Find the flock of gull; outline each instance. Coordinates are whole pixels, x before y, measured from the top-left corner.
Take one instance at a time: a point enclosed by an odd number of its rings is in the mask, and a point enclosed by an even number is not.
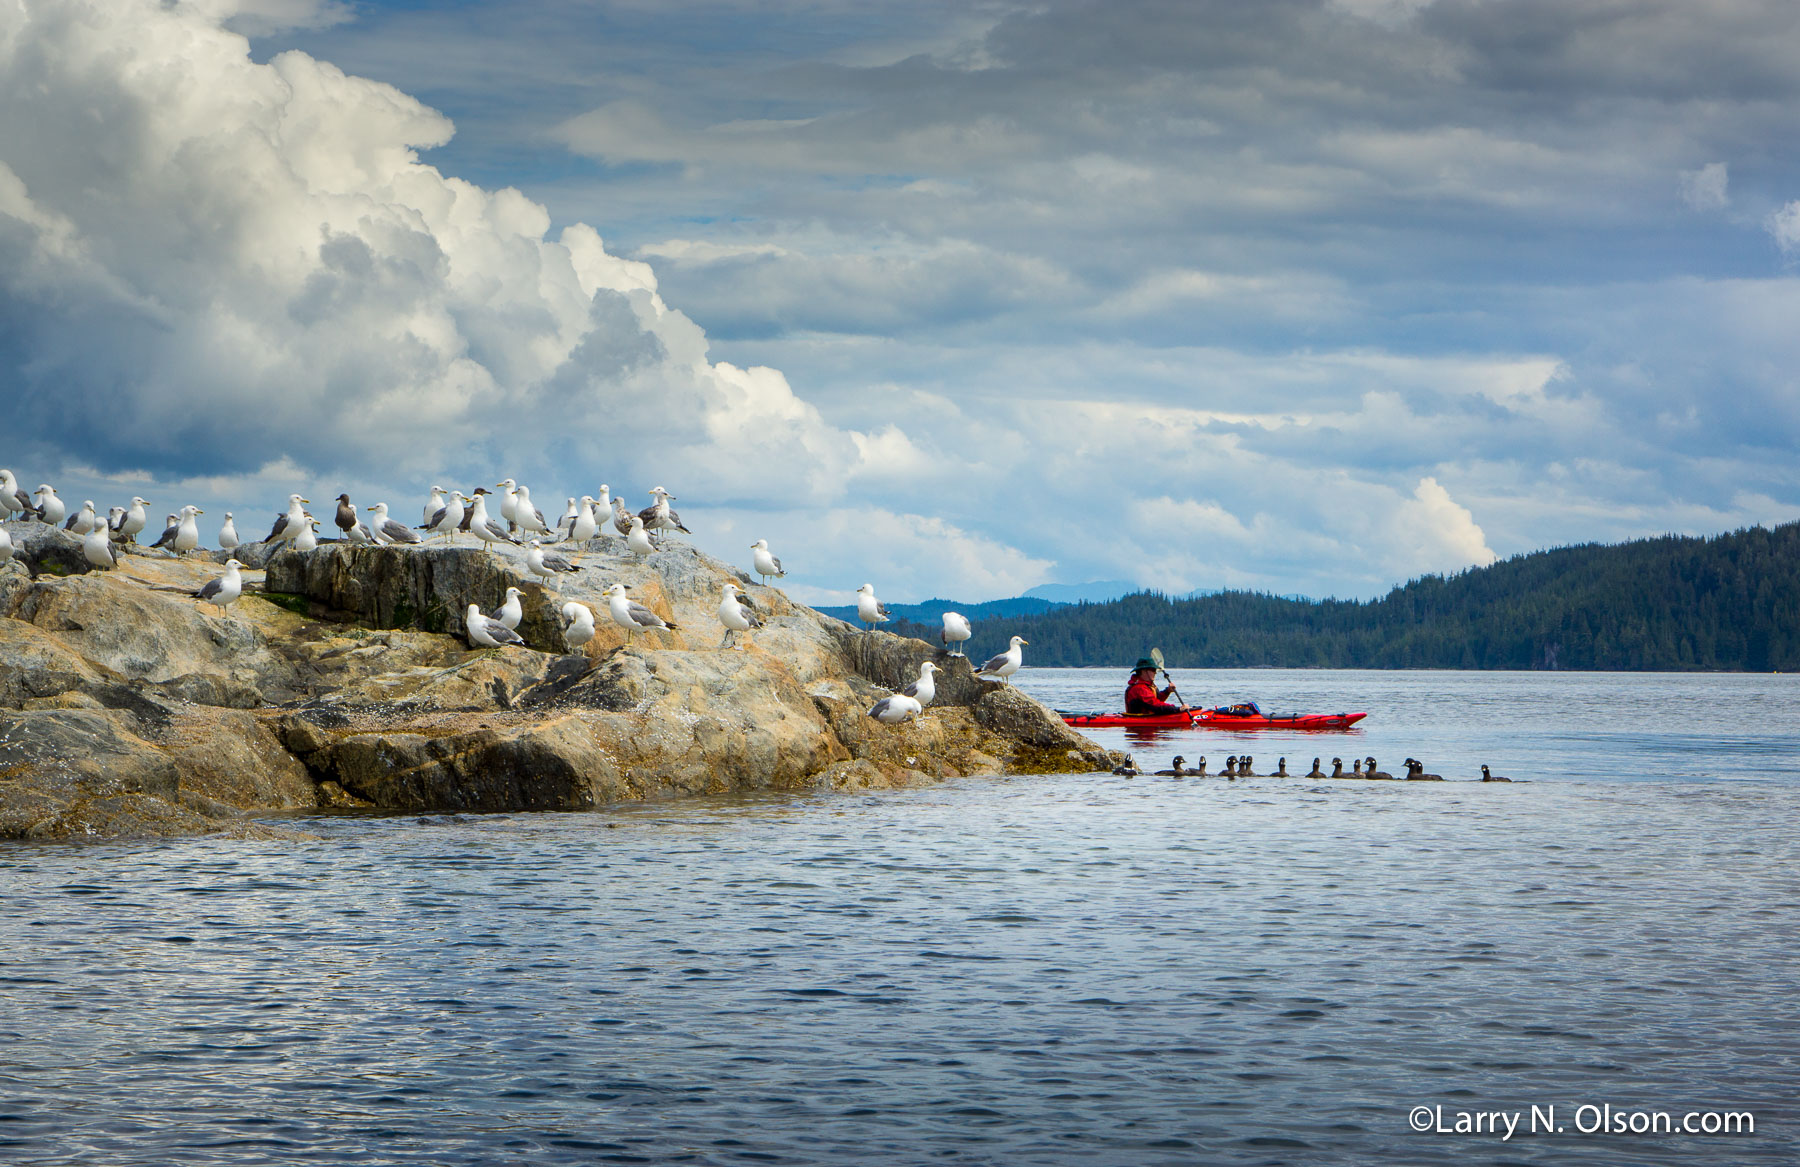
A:
[[[548,587],[558,578],[582,569],[557,546],[582,547],[613,528],[631,555],[644,559],[661,549],[658,538],[691,533],[670,504],[676,498],[659,485],[650,489],[651,505],[635,513],[603,483],[597,494],[569,498],[563,515],[552,524],[532,500],[528,487],[511,478],[469,493],[434,485],[416,527],[392,517],[385,501],[359,511],[346,492],[337,496],[332,521],[343,544],[369,546],[420,546],[431,540],[455,541],[467,534],[489,549],[502,544],[523,548],[525,569]],[[0,522],[25,518],[61,528],[81,539],[82,555],[93,569],[117,569],[124,546],[134,545],[149,525],[148,501],[138,497],[101,515],[91,499],[72,511],[49,483],[27,493],[10,470],[0,469]],[[230,553],[252,541],[309,552],[319,548],[321,523],[307,508],[310,500],[295,492],[262,541],[241,538],[232,512],[225,512],[217,538],[218,549]],[[470,645],[489,649],[527,644],[517,631],[524,617],[520,588],[509,587],[502,605],[490,615],[471,603],[463,616]],[[935,697],[934,663],[926,661],[917,680],[875,704],[868,715],[893,726],[920,716]],[[676,631],[680,628],[628,596],[628,585],[615,581],[606,592],[608,617],[632,640],[638,632]],[[720,647],[764,625],[764,614],[740,587],[725,583],[717,616],[726,633]],[[206,511],[188,504],[166,518],[162,533],[150,546],[184,558],[203,547],[197,518]],[[244,592],[243,564],[233,556],[225,561],[222,574],[197,589],[170,588],[227,612]],[[558,608],[565,644],[575,653],[595,637],[597,616],[587,605],[569,600]],[[1022,667],[1022,638],[1013,636],[1009,648],[974,670],[976,676],[1005,682]],[[941,639],[948,656],[963,657],[960,647],[973,635],[970,621],[958,612],[943,613]],[[869,583],[856,590],[858,618],[870,630],[892,619]],[[752,567],[764,585],[787,574],[764,538],[751,545]],[[0,525],[0,558],[11,557],[14,549],[10,534]],[[489,511],[489,499],[496,500],[497,516]]]

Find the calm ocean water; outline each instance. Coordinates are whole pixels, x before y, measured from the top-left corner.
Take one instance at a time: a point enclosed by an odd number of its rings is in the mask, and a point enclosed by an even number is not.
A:
[[[1790,1163],[1797,1161],[1800,686],[1792,677],[1257,672],[1175,674],[1190,700],[1252,697],[1275,709],[1370,710],[1360,735],[1266,737],[1250,747],[1259,761],[1375,753],[1389,770],[1410,753],[1452,778],[1488,762],[1515,785],[1179,781],[1094,775],[971,780],[894,793],[694,800],[580,815],[305,819],[323,841],[0,847],[0,1161],[32,1164],[979,1163],[983,1164]],[[1753,1135],[1582,1133],[1607,1111],[1618,1112],[1752,1112]],[[1110,707],[1124,677],[1078,670],[1027,671],[1023,687],[1064,707]],[[1245,752],[1243,741],[1196,732],[1131,746],[1141,762]],[[1415,1133],[1414,1108],[1451,1127],[1460,1111],[1521,1115],[1516,1135]],[[1554,1108],[1563,1132],[1526,1133],[1532,1107]]]

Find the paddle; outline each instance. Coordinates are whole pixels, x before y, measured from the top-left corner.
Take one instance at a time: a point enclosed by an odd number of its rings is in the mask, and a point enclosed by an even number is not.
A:
[[[1159,647],[1154,647],[1151,651],[1151,658],[1164,678],[1168,683],[1171,691],[1183,708],[1187,708],[1185,702],[1181,697],[1166,669],[1164,656]]]

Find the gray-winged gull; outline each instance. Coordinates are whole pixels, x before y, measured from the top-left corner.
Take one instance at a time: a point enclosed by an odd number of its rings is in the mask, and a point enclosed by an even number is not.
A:
[[[1022,665],[1021,646],[1028,644],[1022,637],[1015,635],[1011,638],[1009,649],[1005,652],[992,657],[975,671],[977,676],[987,676],[1006,682],[1008,678],[1019,670]]]
[[[556,552],[545,550],[538,539],[533,539],[526,545],[525,562],[528,571],[546,581],[552,580],[556,574],[571,573],[580,570],[578,566]]]
[[[509,532],[517,529],[518,488],[515,480],[508,477],[495,485],[501,489],[500,502],[500,515],[507,525]]]
[[[517,529],[536,535],[549,535],[551,530],[542,511],[532,503],[528,486],[521,485],[517,489],[517,496],[515,510],[515,521]]]
[[[84,556],[90,565],[99,569],[111,569],[117,566],[112,547],[111,533],[103,523],[95,523],[84,537],[82,545]]]
[[[122,537],[135,543],[137,535],[147,526],[146,500],[134,496],[129,507],[126,511],[119,529]]]
[[[476,604],[468,604],[465,615],[465,629],[471,643],[482,647],[497,648],[509,645],[525,646],[525,641],[518,634],[499,621],[483,615]]]
[[[444,508],[447,502],[445,489],[434,484],[431,488],[431,495],[422,512],[422,529],[429,529],[437,513]]]
[[[767,579],[771,577],[780,578],[785,576],[781,561],[770,552],[766,539],[760,539],[752,544],[754,569],[762,579],[763,584],[767,587]]]
[[[464,521],[466,497],[458,490],[452,489],[443,505],[434,511],[422,528],[435,535],[442,535],[454,542],[455,534]]]
[[[657,550],[648,533],[641,517],[636,515],[630,515],[627,542],[630,551],[640,556],[649,556]]]
[[[921,715],[924,707],[917,699],[903,694],[895,694],[878,701],[867,713],[870,717],[884,724],[896,725]]]
[[[510,535],[504,527],[489,517],[486,508],[487,492],[478,488],[476,495],[463,524],[478,538],[487,544],[504,543],[520,545],[520,541]]]
[[[636,632],[657,629],[673,631],[678,629],[678,625],[666,622],[649,608],[628,599],[626,595],[627,585],[615,582],[607,592],[609,611],[614,622],[628,632],[628,645]]]
[[[560,542],[567,541],[572,538],[574,526],[580,511],[580,507],[577,500],[571,496],[566,499],[565,511],[559,518],[552,532],[553,537],[552,542]]]
[[[287,512],[277,517],[263,542],[292,541],[299,535],[307,513],[303,507],[311,501],[296,493],[289,496],[289,506]]]
[[[93,500],[84,500],[83,506],[65,522],[64,529],[81,536],[85,536],[97,526],[105,525],[98,517]]]
[[[579,501],[576,511],[569,528],[568,539],[579,544],[584,544],[593,539],[599,534],[600,526],[594,510],[596,500],[591,496],[583,495]]]
[[[208,581],[193,593],[195,598],[218,607],[222,613],[228,612],[230,607],[242,594],[241,563],[234,558],[229,558],[224,565],[225,570],[222,576]]]
[[[26,492],[21,489],[13,472],[8,469],[0,469],[0,519],[10,519],[15,515],[30,517],[36,515],[37,511]]]
[[[40,484],[36,493],[36,506],[38,519],[53,526],[63,522],[67,512],[66,505],[56,493],[54,488],[48,484]]]
[[[594,612],[583,604],[571,601],[561,605],[561,612],[565,642],[572,653],[594,639],[596,632]]]
[[[674,530],[692,534],[682,524],[679,516],[668,504],[675,497],[659,486],[652,488],[650,492],[656,501],[649,507],[639,512],[639,516],[649,531],[664,530]]]
[[[229,552],[235,550],[241,541],[236,529],[232,512],[226,512],[217,540],[220,549]]]
[[[972,630],[969,620],[961,614],[953,611],[945,611],[942,616],[942,625],[941,640],[951,655],[958,656],[964,655],[953,646],[959,646],[972,637]]]
[[[858,619],[871,629],[881,623],[889,622],[891,618],[885,607],[876,598],[872,585],[866,583],[857,590]]]
[[[404,524],[389,517],[388,507],[384,501],[367,508],[374,516],[369,526],[377,542],[384,544],[419,545],[422,541],[421,537]]]
[[[503,603],[493,617],[511,630],[516,631],[523,618],[523,610],[521,601],[522,591],[516,587],[510,586],[506,589]]]
[[[200,544],[197,516],[205,512],[199,508],[188,504],[181,509],[176,533],[170,547],[179,555],[183,556],[197,549]]]
[[[159,548],[172,548],[174,539],[179,532],[179,515],[171,514],[166,517],[166,526],[161,536],[150,546],[154,549]]]
[[[753,607],[740,598],[738,586],[728,582],[723,585],[723,597],[718,610],[719,617],[726,630],[720,646],[725,648],[735,632],[747,632],[762,626],[762,621]]]
[[[929,661],[921,662],[919,677],[899,691],[901,695],[913,698],[919,702],[921,706],[929,706],[935,698],[935,683],[934,676],[937,666]]]

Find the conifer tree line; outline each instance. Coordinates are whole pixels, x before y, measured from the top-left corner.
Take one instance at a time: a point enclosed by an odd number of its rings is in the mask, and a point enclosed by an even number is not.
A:
[[[1427,575],[1372,601],[1306,600],[1239,591],[1176,599],[1152,591],[1055,609],[1041,614],[982,620],[968,649],[976,662],[1004,649],[1014,633],[1027,639],[1029,666],[1128,666],[1154,646],[1162,647],[1172,667],[1285,667],[1757,671],[1800,670],[1800,522],[1706,537],[1667,536],[1613,545],[1579,545],[1531,553],[1450,576]],[[939,628],[901,621],[889,630],[937,642]]]

